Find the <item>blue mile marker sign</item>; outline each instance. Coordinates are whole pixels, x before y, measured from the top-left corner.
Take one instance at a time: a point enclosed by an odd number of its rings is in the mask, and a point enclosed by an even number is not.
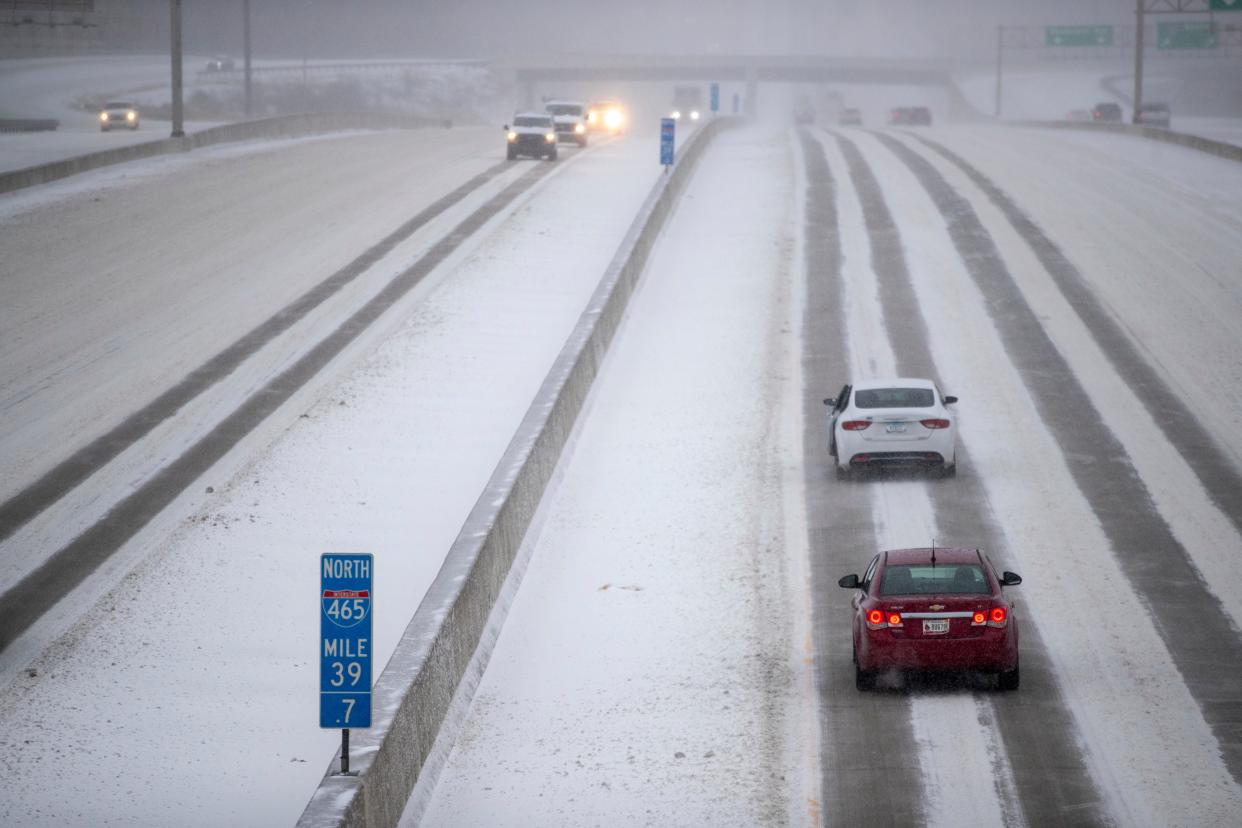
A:
[[[720,85],[716,82],[710,83],[710,112],[715,113],[719,112],[720,94]]]
[[[321,555],[320,618],[321,623],[320,664],[320,728],[369,728],[371,724],[371,702],[373,643],[372,627],[373,603],[373,554],[334,554]]]
[[[660,163],[666,167],[671,166],[674,162],[675,120],[671,118],[661,118],[660,143]]]

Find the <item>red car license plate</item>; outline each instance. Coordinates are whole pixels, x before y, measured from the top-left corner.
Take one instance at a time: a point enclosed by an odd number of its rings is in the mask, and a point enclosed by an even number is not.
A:
[[[949,619],[924,619],[923,624],[923,630],[924,634],[938,634],[947,633],[949,629]]]

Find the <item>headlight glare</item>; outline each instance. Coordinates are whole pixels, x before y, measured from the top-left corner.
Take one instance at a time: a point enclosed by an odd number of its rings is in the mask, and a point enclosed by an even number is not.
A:
[[[517,133],[513,131],[509,131],[507,134],[507,138],[509,142],[513,142],[517,140]]]

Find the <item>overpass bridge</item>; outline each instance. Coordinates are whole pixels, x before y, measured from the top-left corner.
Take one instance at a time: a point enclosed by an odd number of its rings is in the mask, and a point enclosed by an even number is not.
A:
[[[533,105],[537,99],[536,88],[541,84],[593,81],[745,83],[745,112],[754,115],[759,98],[759,86],[764,83],[843,83],[939,87],[944,88],[952,116],[977,118],[980,114],[964,100],[953,81],[953,71],[961,68],[960,62],[946,59],[901,59],[771,55],[708,55],[690,56],[668,55],[555,55],[498,59],[491,64],[497,72],[510,72],[526,104]]]

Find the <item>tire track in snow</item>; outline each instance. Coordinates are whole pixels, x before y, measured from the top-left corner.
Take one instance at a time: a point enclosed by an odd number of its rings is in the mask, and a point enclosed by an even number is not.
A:
[[[538,165],[502,190],[454,228],[297,361],[258,390],[184,452],[115,505],[98,522],[55,552],[0,597],[0,650],[4,649],[53,605],[72,590],[233,447],[294,394],[483,225],[554,169],[555,165]],[[130,419],[132,429],[143,432],[150,430],[144,417],[173,416],[176,406],[167,409],[144,410]],[[177,387],[188,391],[197,383],[213,384],[217,378],[202,375],[202,368]],[[88,466],[95,458],[89,454],[79,461]],[[264,338],[257,329],[254,336]]]
[[[1031,396],[1039,415],[1057,437],[1066,465],[1112,546],[1115,559],[1136,593],[1142,597],[1171,658],[1216,739],[1221,758],[1235,782],[1242,782],[1242,743],[1237,734],[1242,717],[1242,671],[1220,667],[1242,664],[1242,637],[1163,517],[1125,450],[1027,302],[973,208],[924,157],[891,136],[874,134],[919,180],[947,222],[949,234],[967,270],[980,291],[1010,359]]]
[[[1019,796],[1023,815],[1029,825],[1063,824],[1070,815],[1081,820],[1085,810],[1099,810],[1102,799],[1088,772],[1086,762],[1073,733],[1067,705],[1057,681],[1045,642],[1034,623],[1022,627],[1021,656],[1026,667],[1021,698],[1014,694],[997,694],[989,698],[976,698],[980,721],[994,721],[999,729],[1007,765],[996,777],[997,791],[1006,791],[1009,774]],[[901,236],[873,172],[852,140],[832,131],[847,163],[852,183],[859,196],[872,245],[872,266],[878,280],[884,325],[894,353],[893,373],[902,376],[928,376],[945,388],[930,347],[931,341],[919,298],[910,279]],[[934,508],[934,518],[926,519],[932,535],[908,540],[901,545],[925,546],[931,537],[947,539],[948,544],[982,546],[1000,563],[1010,558],[1004,537],[986,506],[987,500],[970,460],[967,441],[959,436],[958,475],[954,480],[922,487]]]
[[[181,408],[235,370],[248,358],[342,290],[415,232],[511,166],[501,161],[439,199],[405,222],[354,260],[307,291],[249,332],[185,376],[181,381],[114,427],[77,451],[0,505],[0,541],[7,539],[21,527],[178,412]],[[0,634],[0,648],[10,639]]]
[[[844,307],[845,288],[841,274],[842,255],[836,204],[836,183],[817,143],[800,129],[798,136],[806,182],[804,244],[806,291],[803,325],[803,407],[807,525],[813,595],[813,640],[817,688],[820,702],[822,815],[824,824],[858,826],[924,823],[922,776],[912,751],[889,751],[888,746],[914,744],[909,705],[905,698],[888,693],[862,699],[854,686],[849,623],[850,596],[835,583],[840,574],[858,566],[858,549],[871,549],[875,537],[869,496],[863,487],[830,485],[824,454],[822,391],[849,374]]]
[[[1092,291],[1081,273],[1060,248],[1017,204],[1009,195],[963,157],[938,142],[917,135],[912,137],[960,169],[997,207],[1027,244],[1109,360],[1116,372],[1125,380],[1170,444],[1176,448],[1199,479],[1207,495],[1242,534],[1242,472],[1229,459],[1229,453],[1143,356],[1138,347]]]

